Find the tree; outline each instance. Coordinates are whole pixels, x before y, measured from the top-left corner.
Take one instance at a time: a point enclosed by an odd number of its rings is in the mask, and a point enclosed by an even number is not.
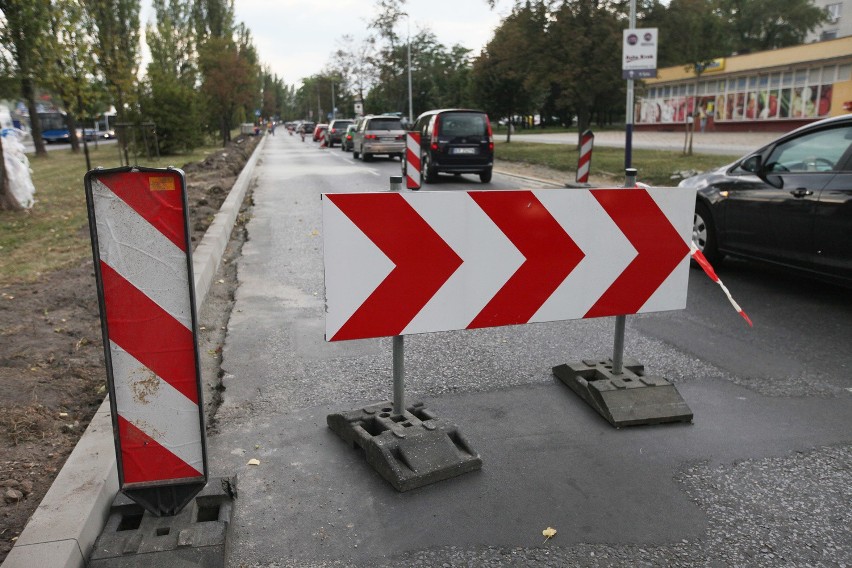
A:
[[[99,67],[115,105],[118,123],[129,123],[133,106],[136,102],[139,40],[139,0],[83,0],[89,12],[94,26],[92,33],[95,40],[93,47]],[[126,133],[118,129],[118,140],[125,153],[125,161],[128,161]]]
[[[2,140],[0,140],[0,210],[14,210],[18,211],[24,209],[19,202],[12,197],[7,170],[5,167],[5,159],[3,149]],[[20,92],[20,86],[12,79],[4,74],[0,68],[0,98],[6,98]]]
[[[88,14],[79,0],[52,0],[52,7],[49,20],[49,43],[45,51],[49,55],[44,58],[44,84],[58,95],[66,112],[66,121],[73,152],[79,152],[79,139],[77,135],[77,118],[84,115],[87,103],[93,98],[92,80],[96,73],[96,62],[90,46],[93,39],[89,33],[92,27]]]
[[[203,142],[201,98],[196,89],[198,73],[195,57],[195,30],[191,4],[185,0],[153,0],[156,24],[146,26],[146,39],[151,55],[140,99],[140,108],[143,118],[156,124],[159,149],[161,154],[172,154],[193,149]]]
[[[624,100],[625,85],[621,75],[621,52],[613,47],[622,43],[622,32],[626,24],[621,4],[604,0],[579,0],[571,2],[565,2],[554,14],[547,38],[553,48],[547,51],[547,67],[552,68],[552,88],[558,88],[561,96],[555,101],[558,108],[569,110],[578,117],[578,137],[590,126],[594,113],[601,115]]]
[[[810,0],[718,0],[719,12],[724,18],[732,38],[732,50],[736,53],[747,53],[763,51],[801,44],[808,33],[827,20],[827,12]]]
[[[529,113],[535,108],[538,101],[543,98],[548,84],[543,79],[546,70],[537,68],[544,55],[541,50],[542,38],[546,32],[547,12],[543,2],[528,2],[521,5],[516,5],[511,13],[495,31],[493,38],[474,62],[472,73],[474,94],[492,117],[506,117],[511,123],[515,116]],[[511,141],[511,127],[507,134],[507,142]]]
[[[201,90],[205,98],[207,107],[218,128],[224,147],[230,140],[230,131],[236,120],[238,110],[244,111],[257,102],[260,90],[257,85],[259,72],[246,51],[228,38],[210,38],[201,47],[199,53],[199,65],[203,78]]]
[[[659,20],[659,46],[662,54],[660,66],[683,65],[686,71],[695,74],[693,92],[697,92],[698,83],[702,74],[716,59],[730,52],[731,36],[728,24],[717,0],[672,0],[667,11],[656,13]],[[685,136],[684,155],[692,155],[692,133],[695,125],[692,119],[696,106],[693,99],[687,99],[685,103],[684,122]]]
[[[36,77],[41,61],[40,51],[45,44],[48,32],[48,14],[50,7],[49,0],[0,0],[0,11],[3,15],[2,28],[0,28],[0,44],[2,48],[0,55],[4,60],[4,65],[17,79],[20,86],[21,96],[26,102],[30,118],[31,134],[38,157],[47,157],[47,152],[41,136],[41,130],[35,98],[36,90]]]
[[[351,35],[345,34],[338,39],[338,48],[333,55],[328,70],[340,77],[346,86],[353,89],[356,99],[363,101],[367,92],[376,81],[374,69],[370,63],[373,59],[376,47],[376,39],[371,35],[357,44]]]

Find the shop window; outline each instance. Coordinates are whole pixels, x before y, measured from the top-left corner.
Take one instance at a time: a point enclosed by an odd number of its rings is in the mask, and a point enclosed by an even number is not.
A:
[[[850,80],[850,74],[852,74],[852,64],[848,64],[844,65],[839,65],[837,69],[837,77],[836,82],[846,81]]]
[[[833,83],[835,79],[836,66],[826,66],[822,68],[822,81],[825,83]]]
[[[781,74],[779,73],[773,73],[770,78],[770,86],[776,88],[780,86],[781,82]]]
[[[808,85],[818,85],[821,81],[821,72],[820,68],[813,68],[809,70],[808,77]]]

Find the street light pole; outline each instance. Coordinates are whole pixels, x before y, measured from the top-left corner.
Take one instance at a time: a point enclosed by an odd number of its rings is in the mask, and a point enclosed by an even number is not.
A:
[[[411,48],[410,25],[410,18],[407,18],[408,50],[407,56],[408,72],[408,87],[409,109],[409,124],[413,123],[413,112],[412,89],[412,80],[411,57]]]

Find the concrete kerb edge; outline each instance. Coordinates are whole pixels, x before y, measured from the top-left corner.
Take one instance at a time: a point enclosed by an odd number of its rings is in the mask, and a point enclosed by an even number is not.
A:
[[[105,524],[112,501],[118,491],[117,467],[108,397],[102,403],[91,422],[32,516],[4,562],[1,568],[31,568],[35,566],[46,566],[64,568],[83,568],[96,540]],[[193,265],[197,307],[202,305],[214,278],[251,180],[256,163],[266,141],[264,136],[238,177],[228,196],[193,254]]]
[[[492,168],[494,172],[505,176],[523,180],[552,185],[559,187],[564,187],[564,182],[560,182],[553,180],[539,178],[512,173],[501,169],[497,167]]]

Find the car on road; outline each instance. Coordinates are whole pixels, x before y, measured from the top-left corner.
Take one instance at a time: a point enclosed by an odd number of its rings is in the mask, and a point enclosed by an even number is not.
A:
[[[796,129],[731,164],[684,180],[678,185],[698,189],[692,239],[711,263],[721,261],[725,255],[754,259],[794,269],[819,278],[852,285],[852,145],[852,114],[818,121]]]
[[[392,115],[368,115],[363,117],[358,122],[353,137],[353,157],[357,159],[359,155],[363,161],[370,161],[374,155],[387,155],[391,157],[398,157],[402,160],[405,149],[405,134],[400,117]]]
[[[312,139],[316,142],[323,140],[324,134],[328,128],[328,124],[317,124],[314,129]]]
[[[354,132],[356,128],[356,124],[355,123],[348,125],[344,134],[341,141],[341,151],[352,151],[353,147],[352,141],[353,141]]]
[[[333,147],[335,143],[341,143],[344,135],[348,126],[354,124],[354,121],[349,119],[336,119],[331,121],[325,134],[325,138],[326,144],[329,148]]]
[[[412,131],[420,133],[420,147],[421,179],[423,183],[436,183],[439,173],[466,174],[478,174],[483,183],[490,183],[492,176],[494,153],[493,133],[488,115],[484,111],[468,109],[443,109],[427,111],[419,116],[412,127]],[[403,160],[403,177],[406,173],[406,164]]]

